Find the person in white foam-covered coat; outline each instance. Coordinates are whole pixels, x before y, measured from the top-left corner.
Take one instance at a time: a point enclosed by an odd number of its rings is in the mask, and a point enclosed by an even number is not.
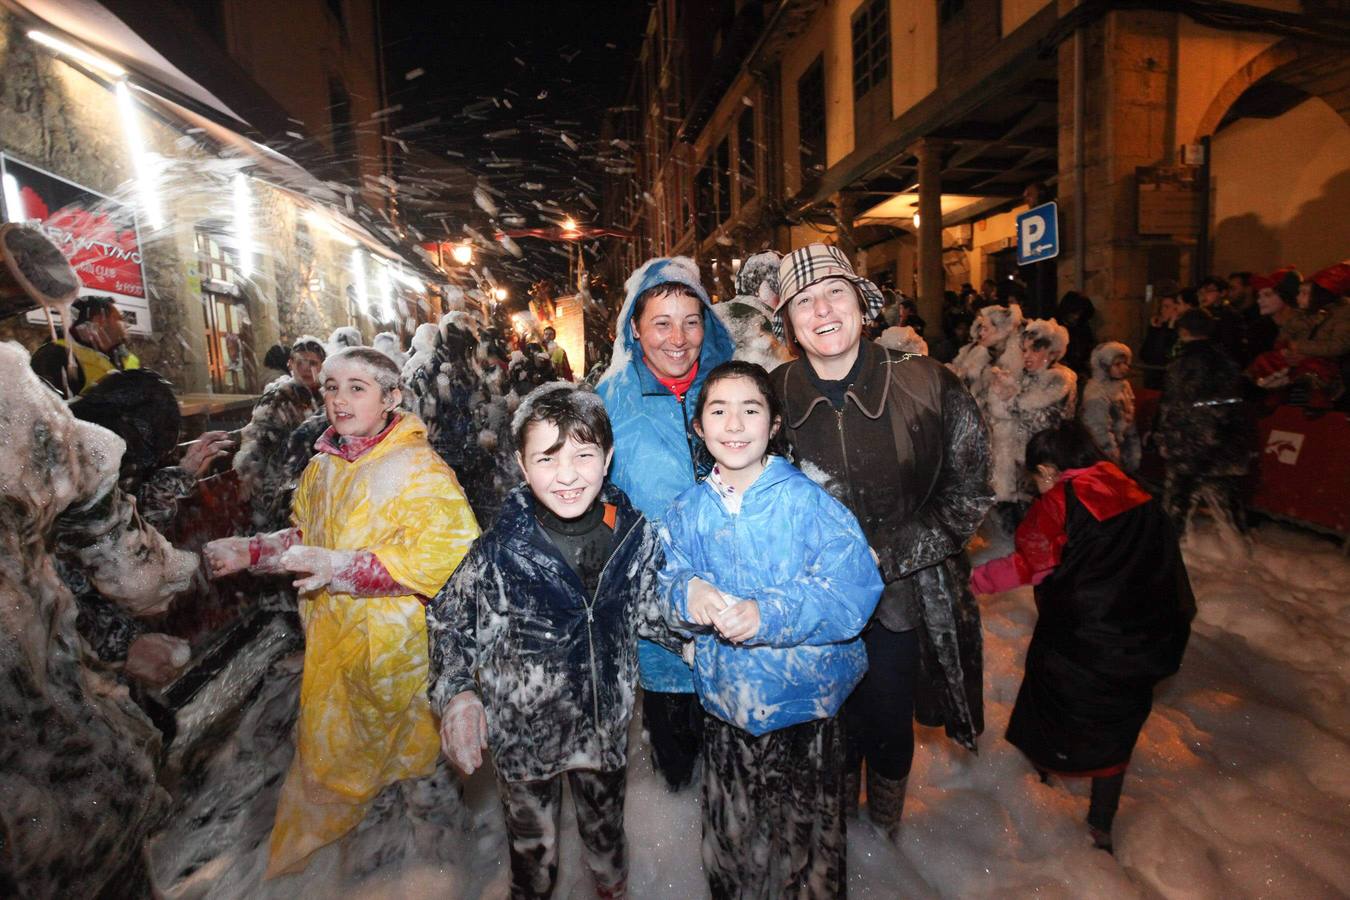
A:
[[[984,404],[986,418],[996,439],[993,443],[993,480],[998,512],[1005,530],[1012,534],[1034,495],[1034,487],[1025,470],[1025,455],[1027,443],[1033,435],[1075,417],[1077,402],[1077,376],[1060,362],[1069,346],[1068,330],[1051,319],[1034,319],[1026,322],[1021,335],[1021,366],[1014,372],[999,366],[992,374]]]
[[[52,566],[56,554],[81,570],[99,593],[143,617],[164,611],[174,596],[187,587],[198,565],[195,555],[175,550],[138,516],[135,503],[117,487],[123,441],[102,427],[76,420],[58,397],[31,372],[28,353],[16,343],[0,342],[0,427],[7,449],[0,457],[0,648],[0,774],[0,833],[5,837],[0,859],[0,892],[8,896],[97,896],[114,885],[119,896],[149,894],[141,853],[144,839],[157,827],[169,800],[154,778],[160,735],[118,682],[98,669],[76,631],[76,603]]]
[[[1135,395],[1128,379],[1133,354],[1128,346],[1120,342],[1108,341],[1097,345],[1091,353],[1090,362],[1091,377],[1084,389],[1079,412],[1080,419],[1103,454],[1127,473],[1137,472],[1141,459],[1141,441],[1135,422]]]

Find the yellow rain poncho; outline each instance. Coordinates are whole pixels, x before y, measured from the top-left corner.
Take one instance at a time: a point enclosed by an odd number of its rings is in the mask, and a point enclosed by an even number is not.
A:
[[[303,869],[310,854],[356,827],[381,789],[397,781],[431,774],[439,751],[438,727],[427,700],[428,644],[423,606],[416,595],[357,598],[323,589],[299,600],[306,640],[296,752],[280,796],[271,843],[267,877]],[[380,443],[352,462],[322,452],[305,469],[293,498],[293,517],[307,544],[332,549],[373,551],[394,579],[424,597],[434,596],[460,562],[480,529],[452,470],[436,455],[427,442],[424,424],[407,414]]]

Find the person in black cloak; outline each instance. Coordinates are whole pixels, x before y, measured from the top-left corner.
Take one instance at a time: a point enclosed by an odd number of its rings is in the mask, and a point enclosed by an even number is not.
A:
[[[1023,752],[1046,781],[1049,774],[1093,778],[1087,824],[1095,846],[1112,853],[1111,831],[1131,753],[1152,706],[1154,685],[1179,670],[1196,606],[1175,528],[1161,504],[1101,455],[1080,423],[1069,421],[1035,435],[1029,443],[1025,461],[1040,494],[1016,532],[1014,554],[982,564],[972,573],[971,589],[978,594],[995,593],[1034,583],[1038,618],[1026,656],[1025,671],[1005,737]]]

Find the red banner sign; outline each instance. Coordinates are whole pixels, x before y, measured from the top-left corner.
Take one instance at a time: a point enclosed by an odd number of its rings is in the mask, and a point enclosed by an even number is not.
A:
[[[142,255],[134,211],[131,207],[86,188],[6,156],[0,163],[3,167],[5,214],[8,221],[37,221],[68,258],[83,283],[82,294],[111,294],[130,321],[131,331],[149,333],[149,319]]]

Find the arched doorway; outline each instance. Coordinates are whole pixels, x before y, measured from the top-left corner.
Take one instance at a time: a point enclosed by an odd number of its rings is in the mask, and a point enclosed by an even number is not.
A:
[[[1308,272],[1342,259],[1350,249],[1350,93],[1336,88],[1350,75],[1350,56],[1300,42],[1284,41],[1269,48],[1238,71],[1218,93],[1202,119],[1198,136],[1211,136],[1211,269],[1216,272],[1267,271],[1288,263]]]

